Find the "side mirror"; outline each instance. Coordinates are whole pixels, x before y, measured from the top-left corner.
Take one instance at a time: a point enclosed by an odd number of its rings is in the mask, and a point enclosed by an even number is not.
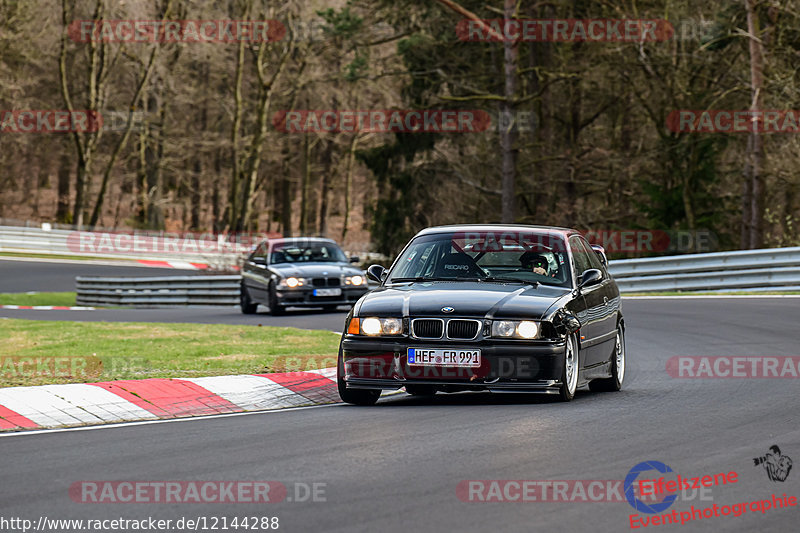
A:
[[[591,245],[592,250],[595,252],[604,266],[608,266],[608,260],[606,255],[605,250],[602,246],[594,244],[596,245]]]
[[[352,256],[349,258],[349,262],[352,263],[359,263],[360,261],[360,260],[359,256]]]
[[[258,265],[262,265],[265,266],[267,263],[266,258],[262,256],[255,256],[250,259],[251,262]]]
[[[602,280],[602,272],[597,269],[587,269],[578,280],[578,288],[580,289],[591,286],[599,284]]]
[[[371,280],[380,283],[384,280],[387,272],[383,266],[379,265],[371,265],[366,272],[367,277]]]

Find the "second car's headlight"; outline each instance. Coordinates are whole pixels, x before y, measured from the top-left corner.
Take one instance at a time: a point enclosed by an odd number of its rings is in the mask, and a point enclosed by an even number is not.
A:
[[[492,322],[492,337],[509,338],[534,339],[539,335],[539,325],[537,322],[524,320],[524,321],[501,320]]]
[[[366,281],[364,277],[360,275],[356,275],[350,276],[345,277],[345,285],[359,286],[364,285]]]
[[[290,288],[290,289],[304,286],[304,285],[308,284],[308,280],[306,278],[294,277],[282,278],[278,283],[278,288]]]
[[[396,318],[385,318],[370,317],[366,318],[352,318],[348,332],[352,333],[359,330],[361,334],[370,336],[387,335],[400,335],[403,331],[403,326],[402,319]]]

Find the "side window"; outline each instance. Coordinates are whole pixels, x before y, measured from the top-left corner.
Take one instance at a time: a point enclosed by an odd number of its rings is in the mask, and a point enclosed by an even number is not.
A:
[[[606,270],[603,266],[601,261],[597,254],[585,240],[579,239],[583,247],[587,252],[590,264],[590,268],[598,269],[605,275]]]
[[[259,257],[264,258],[266,258],[267,250],[267,243],[262,242],[262,243],[258,245],[255,251],[251,254],[251,258]]]
[[[392,275],[395,277],[417,277],[427,275],[431,269],[432,259],[431,255],[433,251],[438,245],[434,242],[418,244],[409,252],[408,256],[405,260],[405,264],[399,265],[395,274]]]
[[[582,244],[578,237],[571,237],[569,242],[575,265],[575,274],[578,279],[587,269],[594,268],[591,264],[589,254]]]

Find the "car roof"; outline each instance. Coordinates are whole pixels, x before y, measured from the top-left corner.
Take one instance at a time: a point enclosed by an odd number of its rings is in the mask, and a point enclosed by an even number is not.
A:
[[[298,242],[304,243],[311,242],[323,242],[335,244],[338,246],[338,244],[332,239],[320,237],[288,237],[286,238],[268,239],[267,241],[270,245],[277,244],[282,244]]]
[[[577,230],[569,228],[550,226],[527,225],[517,224],[474,224],[462,225],[447,225],[430,227],[422,230],[415,235],[417,236],[441,233],[447,233],[456,231],[461,232],[512,232],[524,230],[528,231],[554,233],[567,237],[580,234]]]

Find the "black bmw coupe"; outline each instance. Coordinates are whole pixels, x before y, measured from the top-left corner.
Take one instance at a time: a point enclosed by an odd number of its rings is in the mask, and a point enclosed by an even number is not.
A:
[[[590,245],[578,231],[564,228],[511,225],[464,225],[427,228],[412,238],[389,269],[373,264],[366,274],[381,286],[360,298],[346,318],[338,360],[338,390],[343,402],[361,405],[375,404],[382,390],[404,388],[411,396],[472,390],[557,394],[564,401],[571,401],[577,388],[587,384],[592,391],[620,391],[625,373],[625,329],[618,286],[607,270],[607,260],[602,247]]]

